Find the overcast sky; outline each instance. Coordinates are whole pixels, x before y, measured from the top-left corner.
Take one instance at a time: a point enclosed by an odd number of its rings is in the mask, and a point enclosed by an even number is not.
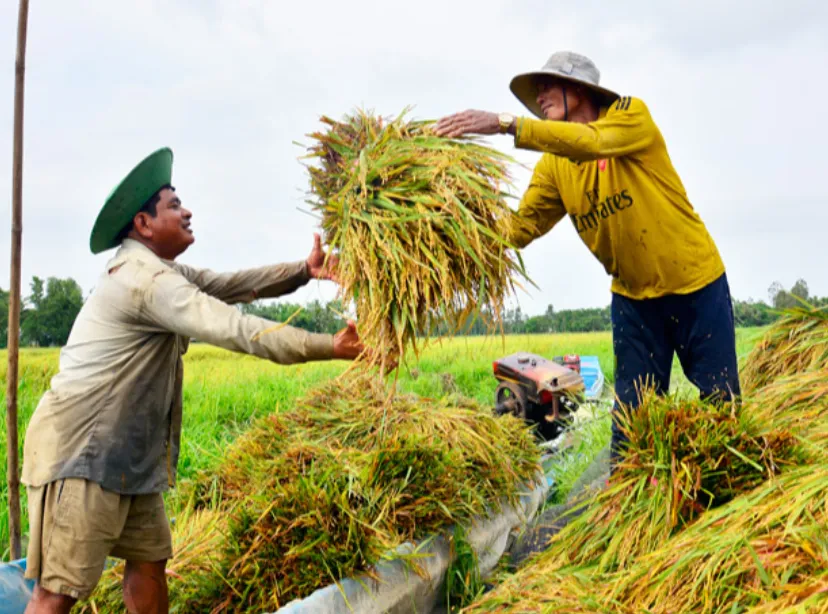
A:
[[[196,242],[181,259],[190,264],[223,271],[307,257],[317,221],[303,211],[308,174],[298,159],[321,114],[338,117],[360,106],[390,116],[414,104],[413,118],[432,118],[469,108],[525,113],[507,87],[513,74],[540,67],[554,50],[570,49],[591,57],[602,71],[602,84],[646,101],[666,139],[669,152],[694,204],[721,249],[735,297],[767,300],[767,288],[776,279],[787,287],[803,276],[814,294],[827,295],[828,191],[822,188],[826,172],[828,132],[823,116],[828,86],[828,4],[817,0],[653,2],[451,0],[282,2],[259,0],[31,0],[26,75],[23,266],[24,294],[32,275],[74,277],[88,294],[112,252],[93,257],[88,248],[90,229],[108,192],[142,157],[164,145],[175,152],[173,181],[186,206],[193,211]],[[529,272],[540,288],[518,297],[524,312],[607,305],[610,280],[566,220],[524,251]],[[0,5],[0,108],[0,191],[2,202],[0,286],[8,289],[14,60],[18,1],[4,0]],[[527,168],[514,167],[517,190],[524,189],[538,153],[516,151],[510,138],[496,136],[489,143],[517,157]],[[333,298],[332,284],[316,282],[292,296],[300,301]]]

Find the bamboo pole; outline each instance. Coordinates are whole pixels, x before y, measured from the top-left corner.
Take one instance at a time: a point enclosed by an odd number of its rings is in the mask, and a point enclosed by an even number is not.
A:
[[[21,555],[20,498],[19,490],[20,482],[18,467],[18,428],[17,405],[19,337],[21,283],[22,193],[23,141],[23,114],[25,58],[28,12],[28,0],[20,0],[19,6],[15,71],[14,123],[13,144],[11,250],[11,265],[8,324],[8,362],[6,399],[7,405],[6,421],[7,425],[7,466],[10,544],[11,560],[19,559]]]

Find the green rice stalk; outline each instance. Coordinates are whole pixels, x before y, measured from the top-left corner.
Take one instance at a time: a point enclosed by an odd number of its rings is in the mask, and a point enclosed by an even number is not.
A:
[[[450,540],[451,552],[451,559],[445,574],[444,589],[444,602],[447,610],[452,611],[470,604],[483,593],[484,584],[480,574],[478,555],[468,541],[466,529],[461,525],[457,525]]]
[[[343,300],[355,303],[360,334],[376,361],[388,356],[401,358],[407,348],[419,353],[418,338],[457,333],[480,316],[493,331],[502,321],[505,300],[526,275],[520,255],[505,241],[514,218],[506,200],[510,179],[506,166],[512,159],[470,138],[451,140],[434,136],[431,122],[404,120],[405,113],[389,121],[361,110],[338,121],[322,117],[328,129],[308,135],[315,139],[306,156],[320,163],[309,167],[313,211],[320,214],[325,243],[340,255],[338,275]]]

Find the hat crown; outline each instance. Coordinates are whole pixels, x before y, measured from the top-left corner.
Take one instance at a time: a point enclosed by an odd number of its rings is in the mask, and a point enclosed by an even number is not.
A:
[[[173,154],[170,148],[164,146],[143,159],[109,194],[94,224],[90,238],[90,249],[94,255],[116,246],[118,242],[118,236],[144,204],[160,189],[171,182]]]
[[[539,92],[539,84],[553,76],[565,82],[580,84],[593,92],[596,96],[601,105],[607,106],[619,98],[619,94],[612,90],[600,85],[600,72],[594,63],[588,58],[580,54],[570,51],[557,51],[551,55],[541,69],[523,73],[517,75],[510,81],[510,88],[513,93],[533,114],[542,119],[547,119],[537,100]]]
[[[552,54],[544,65],[542,70],[551,73],[556,73],[568,78],[576,79],[582,81],[595,85],[599,85],[600,79],[600,72],[595,64],[588,57],[569,51],[561,51]]]

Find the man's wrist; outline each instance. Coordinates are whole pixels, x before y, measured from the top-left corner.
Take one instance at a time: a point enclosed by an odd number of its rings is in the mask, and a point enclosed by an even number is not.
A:
[[[508,133],[515,121],[515,116],[511,114],[507,113],[501,113],[497,115],[499,132],[502,134]]]

